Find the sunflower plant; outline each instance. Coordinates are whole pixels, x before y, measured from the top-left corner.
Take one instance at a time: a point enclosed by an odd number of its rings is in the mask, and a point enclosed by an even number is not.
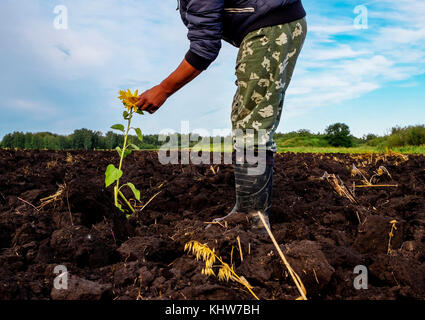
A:
[[[120,198],[132,213],[136,211],[122,192],[122,189],[126,187],[132,191],[136,200],[140,202],[140,191],[130,182],[120,185],[120,180],[123,174],[122,168],[124,159],[135,150],[139,150],[138,146],[132,143],[130,143],[128,137],[131,130],[135,130],[134,131],[141,142],[143,139],[142,133],[140,128],[135,128],[131,127],[131,121],[134,114],[144,114],[136,105],[139,95],[137,89],[134,94],[129,90],[121,90],[118,97],[122,102],[126,110],[123,111],[122,118],[128,122],[126,127],[122,124],[116,124],[110,127],[113,129],[122,132],[124,135],[124,142],[122,147],[117,147],[116,150],[120,157],[119,165],[117,169],[114,164],[109,164],[105,172],[105,186],[108,187],[115,183],[114,190],[114,203],[117,208],[124,213],[126,212],[122,204],[119,200]],[[127,218],[130,216],[128,213]]]

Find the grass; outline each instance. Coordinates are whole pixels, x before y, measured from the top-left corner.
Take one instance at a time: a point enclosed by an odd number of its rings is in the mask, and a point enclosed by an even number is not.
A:
[[[422,146],[410,146],[394,148],[390,149],[396,152],[408,154],[425,154],[425,145],[420,145]]]
[[[367,146],[346,148],[344,147],[312,147],[308,146],[290,147],[282,147],[278,146],[278,152],[282,153],[286,152],[301,153],[380,153],[377,148]]]
[[[297,147],[301,146],[310,147],[324,147],[328,146],[328,143],[325,137],[317,137],[315,136],[311,137],[299,136],[297,137],[290,138],[288,139],[276,138],[276,142],[278,146],[282,148],[291,147]]]
[[[353,154],[376,153],[385,153],[385,149],[377,147],[367,146],[361,146],[348,148],[340,147],[310,147],[306,146],[294,147],[282,147],[278,146],[278,152],[282,153],[286,152],[301,153],[340,153]],[[392,148],[391,151],[404,154],[425,154],[425,146],[410,146],[408,147],[402,147]]]
[[[386,152],[385,148],[381,147],[377,147],[365,145],[347,148],[341,147],[299,145],[298,146],[290,144],[291,145],[283,144],[278,139],[277,144],[279,153],[291,152],[294,153],[338,153],[353,154],[376,153],[384,153]],[[425,144],[420,146],[416,146],[394,147],[389,150],[399,153],[406,154],[425,154]],[[222,152],[232,152],[232,146],[227,144],[222,148]],[[146,151],[158,151],[159,149],[151,148],[153,149],[140,149]],[[107,151],[109,150],[97,149],[94,151]],[[204,151],[208,151],[208,146],[205,146]],[[10,150],[9,148],[4,150]],[[198,145],[198,149],[200,149]]]
[[[288,146],[277,141],[278,151],[280,153],[290,152],[297,153],[337,153],[354,154],[377,153],[385,153],[386,149],[382,147],[377,147],[365,145],[347,148],[345,147],[317,146],[294,146],[292,145]],[[425,154],[425,145],[420,146],[414,146],[398,147],[389,149],[394,152],[405,154]],[[232,147],[229,143],[223,146],[222,151],[227,152],[232,152]],[[204,151],[208,151],[209,149],[208,145],[204,145],[202,148]],[[201,149],[198,145],[197,150]]]

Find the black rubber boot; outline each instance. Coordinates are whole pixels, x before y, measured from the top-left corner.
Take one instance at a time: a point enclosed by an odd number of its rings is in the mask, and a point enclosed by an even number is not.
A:
[[[272,188],[274,161],[274,153],[267,151],[266,162],[266,169],[260,174],[251,174],[256,171],[257,164],[252,165],[248,163],[241,164],[235,163],[235,179],[236,203],[234,207],[228,215],[224,217],[215,219],[214,222],[219,222],[227,218],[236,213],[244,213],[249,214],[252,222],[252,228],[255,229],[263,228],[263,224],[258,216],[258,211],[264,214],[266,222],[270,228],[269,217],[271,207],[272,193]],[[253,171],[249,173],[249,169]]]

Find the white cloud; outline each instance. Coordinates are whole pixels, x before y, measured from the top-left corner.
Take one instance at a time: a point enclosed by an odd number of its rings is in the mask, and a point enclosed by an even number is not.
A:
[[[332,22],[332,18],[321,16],[313,15],[305,48],[298,63],[293,82],[288,91],[288,98],[286,102],[287,117],[299,116],[313,108],[333,105],[356,98],[380,88],[393,81],[407,81],[417,75],[425,73],[425,24],[423,18],[425,11],[425,2],[421,1],[405,0],[398,1],[388,0],[369,2],[369,30],[355,30],[351,20],[346,18],[339,18]],[[391,27],[387,26],[390,20]]]
[[[53,112],[56,110],[53,108],[49,107],[45,105],[40,102],[29,100],[23,100],[17,99],[19,100],[12,100],[8,102],[9,107],[10,105],[10,110],[19,111],[23,111],[26,113],[30,112],[31,113],[38,113]]]
[[[187,31],[175,10],[176,0],[159,1],[155,0],[132,1],[112,0],[97,1],[77,0],[64,0],[60,3],[68,7],[70,29],[63,31],[53,29],[54,3],[40,0],[23,1],[1,0],[0,16],[1,61],[0,92],[17,106],[15,110],[29,114],[38,108],[39,113],[51,112],[57,104],[57,129],[61,123],[71,129],[82,126],[105,130],[116,120],[120,105],[115,97],[119,88],[147,89],[161,81],[180,62],[189,46],[186,36]],[[288,91],[285,106],[285,117],[298,116],[314,108],[330,106],[359,97],[384,86],[390,82],[404,80],[410,84],[414,76],[425,72],[425,24],[423,19],[425,1],[403,0],[383,0],[367,4],[369,11],[369,30],[356,30],[353,25],[354,14],[352,10],[327,13],[325,8],[333,6],[321,2],[305,1],[312,9],[308,16],[308,37],[296,69],[293,81]],[[169,100],[165,106],[154,117],[148,116],[136,119],[147,132],[157,132],[164,127],[179,128],[180,120],[190,120],[192,127],[225,128],[230,126],[230,110],[235,87],[234,67],[237,49],[225,44],[219,58],[207,72]],[[46,127],[54,122],[45,122]]]
[[[0,109],[1,110],[9,115],[13,114],[17,116],[22,120],[29,119],[40,121],[41,120],[50,120],[59,115],[58,108],[57,108],[49,104],[49,102],[21,99],[10,99],[5,101],[5,105],[2,107]]]
[[[330,48],[324,48],[320,45],[318,49],[308,51],[304,58],[312,61],[335,60],[353,58],[364,55],[369,53],[370,51],[364,49],[360,49],[356,51],[348,45],[340,45]]]
[[[316,33],[322,36],[326,36],[344,33],[348,32],[352,32],[354,29],[353,24],[341,24],[339,25],[335,24],[335,21],[331,21],[329,22],[322,22],[320,23],[325,23],[320,25],[316,24],[308,27],[308,31],[314,33]]]

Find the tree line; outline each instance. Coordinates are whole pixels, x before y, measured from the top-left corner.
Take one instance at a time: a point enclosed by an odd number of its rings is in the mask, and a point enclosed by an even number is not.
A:
[[[418,146],[425,145],[425,125],[420,125],[401,127],[393,127],[387,134],[380,136],[373,134],[367,134],[360,138],[353,136],[350,131],[349,126],[343,123],[335,123],[327,127],[324,133],[313,133],[306,129],[285,133],[276,133],[275,138],[280,146],[291,147],[303,146],[310,147],[354,147],[363,145],[383,148],[387,147],[391,148],[395,147]]]
[[[397,147],[425,145],[425,125],[420,125],[404,127],[393,127],[388,134],[381,136],[372,134],[364,135],[361,139],[351,135],[348,125],[341,123],[336,123],[327,127],[324,133],[312,133],[308,130],[300,130],[287,133],[276,133],[275,138],[279,145],[288,147],[297,146],[325,147],[329,146],[342,147],[350,147],[362,145],[368,145],[378,147]],[[31,133],[15,132],[5,135],[0,143],[1,148],[67,150],[89,150],[98,149],[107,150],[114,149],[118,146],[122,146],[124,137],[120,134],[110,131],[105,134],[99,131],[94,131],[85,128],[74,131],[71,135],[61,135],[48,132]],[[159,134],[143,135],[143,141],[139,141],[136,136],[129,136],[130,142],[145,150],[159,149],[165,142],[159,140]],[[191,141],[189,145],[191,147],[195,145],[198,141]],[[178,133],[178,139],[180,142],[183,136]]]
[[[55,150],[82,150],[105,149],[114,149],[118,146],[122,146],[124,139],[123,134],[118,134],[112,131],[107,132],[105,135],[98,131],[94,131],[85,128],[74,131],[71,135],[61,135],[48,132],[31,133],[15,132],[5,135],[0,144],[1,148],[35,149],[36,150],[44,149]],[[130,142],[142,149],[154,149],[159,148],[158,135],[144,135],[143,142],[139,141],[136,136],[129,136]]]
[[[94,131],[84,128],[76,130],[71,135],[63,135],[47,132],[31,133],[15,132],[5,135],[0,143],[0,148],[39,150],[45,149],[52,150],[111,150],[122,146],[124,141],[124,135],[109,131],[105,134],[99,131]],[[189,148],[195,145],[203,138],[198,135],[198,141],[190,141],[190,135],[185,135],[177,134],[177,137],[170,143],[170,138],[160,139],[159,134],[151,134],[147,135],[143,135],[143,141],[141,141],[134,135],[128,135],[129,142],[144,150],[152,150],[159,149],[165,143],[173,144],[177,139],[176,148],[183,138],[189,141]]]

